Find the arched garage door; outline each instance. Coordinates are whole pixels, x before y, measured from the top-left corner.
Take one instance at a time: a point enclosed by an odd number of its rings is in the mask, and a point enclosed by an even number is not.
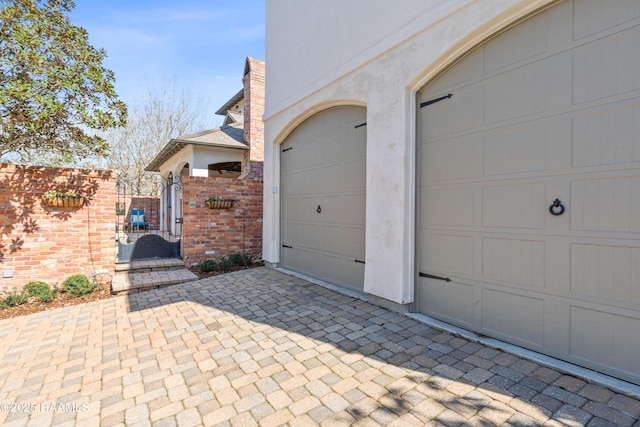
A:
[[[281,149],[281,220],[282,236],[281,263],[283,267],[353,290],[362,291],[364,278],[365,230],[365,183],[366,127],[362,126],[366,119],[366,109],[362,107],[346,106],[332,108],[312,116],[294,130],[283,143]]]
[[[472,52],[420,93],[419,126],[420,139],[418,269],[417,299],[421,312],[464,327],[635,382],[640,383],[640,155],[640,12],[634,1],[565,1],[515,26]],[[427,102],[451,93],[452,97],[433,103]]]

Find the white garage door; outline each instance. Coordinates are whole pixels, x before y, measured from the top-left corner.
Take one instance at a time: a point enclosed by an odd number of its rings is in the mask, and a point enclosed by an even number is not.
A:
[[[428,86],[420,95],[423,107],[419,109],[420,161],[418,277],[417,298],[421,312],[470,329],[635,382],[640,383],[640,168],[640,1],[607,0],[566,1],[523,22],[481,46]],[[432,103],[428,102],[450,93],[453,97]]]
[[[281,149],[281,216],[282,238],[281,263],[284,267],[336,285],[359,291],[363,291],[365,242],[365,196],[366,114],[366,108],[350,106],[333,108],[316,114],[297,127],[283,143]]]

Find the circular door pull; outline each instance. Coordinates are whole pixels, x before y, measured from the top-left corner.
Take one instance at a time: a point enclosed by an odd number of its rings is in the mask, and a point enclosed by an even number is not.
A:
[[[563,214],[565,210],[565,208],[561,201],[559,199],[555,199],[553,203],[550,205],[549,210],[550,213],[555,216],[558,216]]]
[[[321,213],[322,210],[320,205],[318,205],[317,210],[316,209],[317,213]]]

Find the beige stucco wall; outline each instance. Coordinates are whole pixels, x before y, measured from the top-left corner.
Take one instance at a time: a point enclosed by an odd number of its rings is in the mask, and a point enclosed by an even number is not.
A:
[[[265,114],[265,179],[263,259],[277,265],[280,251],[279,145],[292,129],[314,113],[336,105],[352,104],[367,106],[367,171],[365,292],[402,304],[412,303],[414,298],[415,206],[415,139],[416,91],[480,43],[524,18],[557,2],[552,0],[410,0],[399,2],[385,0],[365,0],[346,2],[339,0],[283,0],[267,3],[267,26],[266,49],[267,77]]]

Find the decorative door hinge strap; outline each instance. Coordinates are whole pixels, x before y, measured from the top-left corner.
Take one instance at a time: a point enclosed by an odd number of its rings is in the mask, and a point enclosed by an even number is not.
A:
[[[445,99],[448,99],[452,97],[454,95],[450,93],[449,94],[438,98],[427,101],[420,103],[420,108],[436,103]]]
[[[355,262],[358,263],[365,264],[365,261],[361,260],[355,259]]]
[[[292,246],[283,244],[282,247],[287,248],[294,248]]]
[[[292,150],[293,147],[289,147],[289,148],[282,149],[282,152],[286,152],[287,151]]]
[[[428,278],[450,282],[451,280],[451,279],[447,277],[443,277],[430,274],[421,272],[419,272],[419,277],[423,277]]]
[[[367,122],[362,123],[357,125],[355,125],[355,129],[359,128],[360,127],[366,126],[367,124]]]

